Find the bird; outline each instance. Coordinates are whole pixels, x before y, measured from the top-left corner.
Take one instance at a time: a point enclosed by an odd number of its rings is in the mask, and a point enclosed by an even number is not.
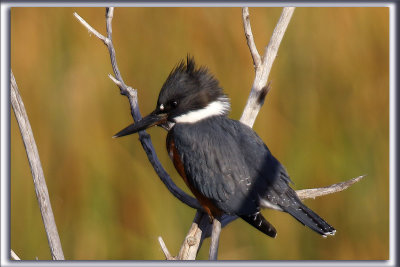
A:
[[[298,221],[324,237],[335,234],[336,230],[301,201],[294,190],[290,186],[292,182],[285,168],[271,153],[269,149],[253,129],[237,120],[228,117],[231,108],[229,99],[220,86],[218,81],[205,66],[198,67],[193,57],[188,55],[186,59],[181,60],[172,70],[161,88],[155,109],[147,116],[118,132],[114,137],[120,137],[132,134],[154,126],[159,126],[167,130],[166,145],[167,151],[177,171],[210,218],[210,222],[215,218],[219,218],[224,214],[237,216],[266,235],[275,238],[277,234],[275,227],[261,214],[261,210],[265,208],[272,209],[288,213]]]

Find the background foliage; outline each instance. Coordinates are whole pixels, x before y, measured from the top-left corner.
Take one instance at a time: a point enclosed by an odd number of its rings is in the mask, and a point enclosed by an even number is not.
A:
[[[297,189],[324,186],[364,174],[369,176],[347,191],[305,202],[338,230],[336,237],[324,239],[285,214],[274,211],[263,211],[264,215],[277,227],[277,239],[268,238],[243,222],[237,221],[224,228],[221,237],[219,259],[288,260],[386,260],[389,256],[389,8],[297,8],[284,38],[270,76],[273,87],[253,127],[287,169]],[[84,29],[71,14],[76,11],[98,30],[105,34],[104,8],[11,8],[11,65],[27,110],[37,143],[65,255],[69,260],[160,260],[164,258],[156,238],[161,235],[172,253],[176,254],[196,212],[172,197],[151,168],[136,136],[112,139],[112,135],[132,122],[127,101],[106,75],[112,72],[107,50],[103,44]],[[119,66],[126,83],[138,89],[141,112],[145,115],[154,108],[159,90],[172,67],[189,52],[202,65],[208,65],[232,100],[232,118],[240,119],[254,76],[252,62],[243,33],[240,8],[116,8],[113,23],[113,34]],[[11,247],[22,259],[51,259],[34,191],[29,167],[17,124],[11,110]],[[249,8],[257,47],[262,52],[280,15],[281,8]],[[156,128],[149,131],[163,165],[181,187],[186,188],[170,162],[165,149],[165,131]],[[208,239],[199,253],[198,259],[207,259]]]

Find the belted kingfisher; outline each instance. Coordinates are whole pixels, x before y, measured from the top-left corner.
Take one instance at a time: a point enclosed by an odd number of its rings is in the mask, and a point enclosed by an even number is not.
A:
[[[168,131],[166,140],[167,150],[176,169],[186,184],[208,214],[210,219],[217,218],[223,214],[236,215],[270,237],[276,237],[276,230],[263,216],[260,212],[260,208],[269,208],[281,211],[287,212],[300,222],[323,236],[335,234],[336,230],[314,212],[303,204],[289,184],[292,183],[284,167],[273,155],[257,134],[251,128],[240,122],[227,117],[230,110],[230,102],[217,81],[206,67],[197,68],[194,59],[188,56],[186,62],[182,61],[174,68],[163,85],[160,92],[155,110],[141,120],[127,127],[113,137],[119,137],[135,133],[155,125],[161,126]]]

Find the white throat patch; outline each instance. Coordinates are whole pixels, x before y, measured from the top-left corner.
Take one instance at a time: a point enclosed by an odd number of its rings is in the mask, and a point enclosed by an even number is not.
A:
[[[223,97],[221,97],[207,105],[207,106],[199,110],[197,110],[191,111],[186,114],[184,114],[174,118],[175,122],[180,123],[194,123],[209,117],[221,115],[226,114],[230,109],[230,104],[228,99]]]

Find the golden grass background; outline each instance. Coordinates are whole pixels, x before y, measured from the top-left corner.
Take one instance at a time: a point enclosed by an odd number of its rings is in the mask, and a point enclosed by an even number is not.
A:
[[[336,237],[323,239],[286,214],[267,210],[262,212],[277,229],[278,235],[275,240],[265,236],[239,219],[222,230],[218,259],[226,260],[385,260],[389,257],[389,8],[327,8],[296,8],[271,72],[272,88],[253,127],[275,155],[286,167],[297,189],[325,186],[365,174],[366,178],[346,191],[305,202],[337,229]],[[107,49],[97,38],[89,35],[71,14],[75,11],[100,32],[105,33],[104,8],[11,8],[11,65],[33,129],[45,175],[65,256],[68,260],[164,260],[156,237],[162,236],[172,254],[176,254],[196,212],[176,200],[159,180],[147,159],[136,136],[112,139],[112,135],[132,122],[128,102],[106,75],[112,72]],[[126,83],[137,89],[141,111],[144,116],[154,108],[159,90],[173,66],[189,52],[200,65],[207,65],[219,80],[232,102],[231,118],[240,119],[254,76],[252,62],[243,32],[240,8],[172,8],[116,8],[113,23],[113,37],[119,66]],[[14,115],[11,110],[11,247],[22,259],[51,259],[26,156]],[[281,12],[281,8],[249,8],[252,27],[258,49],[263,52]],[[155,127],[149,131],[161,161],[176,183],[187,190],[165,152],[165,131]],[[198,259],[208,259],[208,239],[198,255]]]

